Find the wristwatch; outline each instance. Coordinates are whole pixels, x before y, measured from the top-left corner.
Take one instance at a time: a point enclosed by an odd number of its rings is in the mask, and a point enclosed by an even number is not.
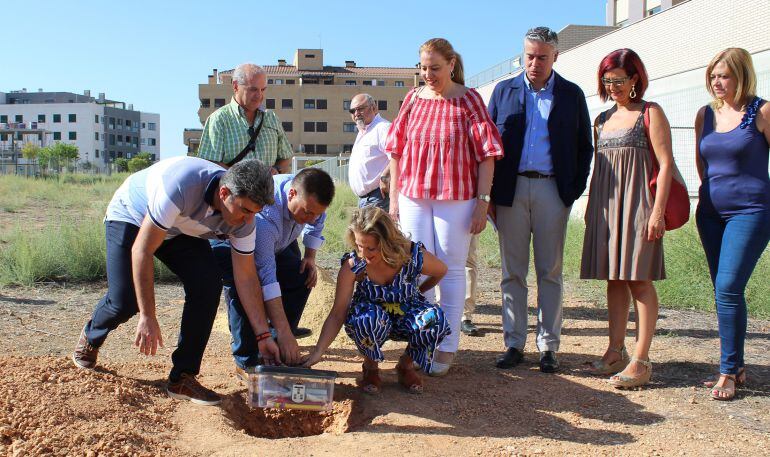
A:
[[[381,179],[379,180],[385,183],[388,183],[390,179],[390,176],[388,175],[381,175],[379,179]]]
[[[478,194],[477,199],[482,200],[488,203],[492,202],[491,201],[491,198],[489,194]]]

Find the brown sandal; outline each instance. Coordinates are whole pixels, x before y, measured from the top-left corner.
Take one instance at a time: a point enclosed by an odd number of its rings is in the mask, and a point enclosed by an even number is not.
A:
[[[735,383],[736,387],[743,387],[746,383],[747,380],[745,367],[740,367],[736,376]],[[721,374],[714,379],[709,379],[703,382],[703,386],[709,388],[713,388],[718,382]]]
[[[422,394],[423,390],[423,386],[421,377],[415,371],[411,358],[407,359],[402,358],[396,366],[398,377],[398,382],[412,394]]]
[[[736,394],[736,376],[732,375],[720,374],[720,378],[723,377],[733,382],[732,388],[715,385],[712,388],[710,395],[713,400],[724,401],[729,401],[734,399]]]
[[[380,393],[381,379],[379,375],[380,371],[379,368],[367,368],[366,364],[362,364],[363,377],[358,384],[364,392],[372,395]]]

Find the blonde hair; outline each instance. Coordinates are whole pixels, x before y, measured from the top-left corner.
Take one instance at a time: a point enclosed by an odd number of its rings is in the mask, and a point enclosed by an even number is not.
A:
[[[357,208],[353,213],[346,235],[346,239],[351,248],[356,249],[355,233],[373,236],[378,241],[383,259],[387,265],[395,268],[405,265],[411,259],[411,240],[404,236],[390,216],[380,208],[374,207]]]
[[[419,49],[419,54],[425,51],[431,51],[439,53],[441,55],[449,62],[453,59],[455,60],[455,64],[453,72],[452,81],[462,85],[465,85],[463,63],[460,54],[456,52],[448,40],[441,38],[432,38],[423,43]]]
[[[711,61],[706,69],[706,82],[707,90],[713,98],[711,104],[714,109],[718,109],[723,106],[724,101],[716,97],[711,82],[711,75],[715,66],[723,61],[737,82],[734,103],[743,106],[752,100],[756,94],[756,74],[754,69],[751,55],[745,49],[739,48],[727,48],[716,55]]]

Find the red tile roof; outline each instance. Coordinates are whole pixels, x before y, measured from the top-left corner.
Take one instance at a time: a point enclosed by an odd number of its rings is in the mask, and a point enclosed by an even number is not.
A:
[[[403,77],[410,77],[418,73],[417,67],[346,67],[324,66],[322,71],[310,70],[306,70],[298,71],[296,67],[292,65],[268,65],[263,67],[268,76],[293,76],[297,77],[304,76],[362,76]],[[233,69],[218,72],[221,75],[232,75]]]

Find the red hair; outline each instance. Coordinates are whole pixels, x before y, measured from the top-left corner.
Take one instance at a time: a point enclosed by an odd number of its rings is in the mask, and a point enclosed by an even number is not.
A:
[[[632,50],[627,48],[623,48],[614,51],[603,58],[599,65],[597,76],[598,93],[602,101],[606,101],[610,98],[606,88],[603,84],[601,80],[606,72],[615,69],[623,69],[629,78],[638,75],[638,79],[635,87],[636,97],[630,99],[634,102],[640,102],[648,86],[648,78],[646,70],[638,54]]]

